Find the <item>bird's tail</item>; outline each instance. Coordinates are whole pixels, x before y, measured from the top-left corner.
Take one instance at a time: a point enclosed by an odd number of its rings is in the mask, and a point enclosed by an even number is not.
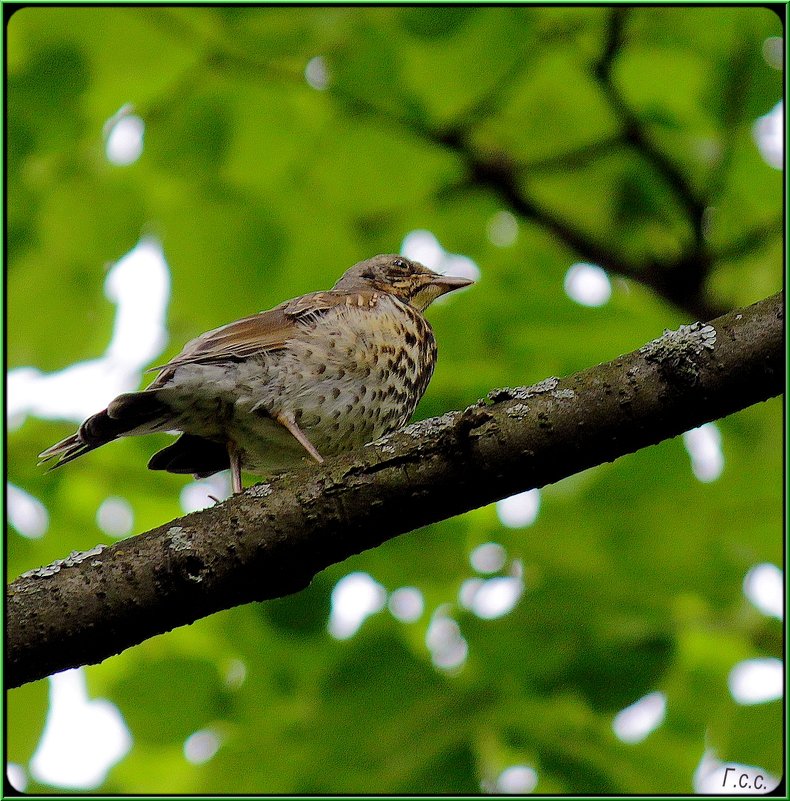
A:
[[[39,454],[39,460],[38,464],[41,465],[57,457],[58,461],[49,468],[54,469],[63,465],[81,456],[99,446],[98,444],[91,445],[83,441],[80,436],[79,431],[57,443]]]
[[[58,459],[49,469],[55,469],[119,437],[134,433],[144,433],[155,430],[167,419],[169,408],[159,399],[157,391],[145,391],[122,394],[110,403],[108,408],[90,417],[84,421],[77,432],[57,443],[39,454],[39,465],[56,458]]]

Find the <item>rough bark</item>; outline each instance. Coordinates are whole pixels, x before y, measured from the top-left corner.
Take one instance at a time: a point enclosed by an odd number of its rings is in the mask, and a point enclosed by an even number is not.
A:
[[[497,390],[468,408],[418,423],[356,451],[260,484],[212,508],[183,517],[113,545],[81,553],[18,577],[7,589],[7,683],[12,687],[73,666],[95,663],[155,635],[228,607],[298,592],[323,568],[417,527],[461,513],[522,490],[539,487],[652,444],[781,393],[785,384],[784,297],[782,293],[703,325],[683,326],[627,355],[562,379],[549,378],[535,386]]]

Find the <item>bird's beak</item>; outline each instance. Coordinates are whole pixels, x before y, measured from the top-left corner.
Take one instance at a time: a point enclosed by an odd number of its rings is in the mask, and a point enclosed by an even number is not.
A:
[[[438,296],[442,295],[455,290],[471,285],[475,282],[470,279],[458,276],[442,275],[437,275],[430,280],[432,285],[440,290]]]

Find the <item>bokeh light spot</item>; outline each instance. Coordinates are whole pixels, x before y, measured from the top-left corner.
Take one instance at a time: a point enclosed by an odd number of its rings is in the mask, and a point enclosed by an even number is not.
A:
[[[480,573],[493,573],[501,570],[505,563],[506,559],[506,550],[498,543],[489,542],[476,547],[470,554],[470,563],[475,570]]]
[[[744,593],[750,602],[765,615],[782,620],[784,612],[784,598],[783,573],[781,569],[770,563],[762,563],[752,568],[745,576],[743,586]]]
[[[530,793],[536,788],[538,781],[538,775],[534,769],[525,765],[515,765],[504,769],[497,779],[496,784],[496,791],[505,794],[523,794]]]
[[[8,482],[7,487],[7,507],[8,521],[19,534],[30,539],[36,539],[41,537],[46,533],[49,523],[49,516],[46,508],[42,502],[24,490]]]
[[[324,90],[328,87],[330,80],[330,74],[325,59],[321,56],[317,56],[312,58],[307,62],[304,73],[306,82],[313,88],[320,91]]]
[[[774,658],[756,658],[742,661],[733,667],[728,678],[728,683],[731,694],[735,701],[744,705],[753,705],[781,699],[783,694],[783,666],[781,660]]]
[[[433,664],[438,668],[452,672],[460,668],[468,657],[468,644],[461,634],[459,624],[447,615],[446,604],[437,609],[427,630],[425,639],[426,645],[431,652]]]
[[[691,460],[693,473],[698,480],[704,483],[709,483],[719,478],[724,470],[724,457],[721,445],[721,434],[716,424],[712,422],[683,433],[683,441]]]
[[[119,497],[108,497],[98,508],[96,516],[97,525],[104,533],[116,538],[124,537],[132,530],[134,519],[132,507],[126,499]]]
[[[213,731],[209,729],[205,729],[196,732],[189,736],[184,743],[183,752],[186,760],[194,764],[202,764],[207,762],[215,756],[221,744],[219,736]]]
[[[221,502],[231,496],[229,473],[222,471],[207,478],[191,482],[183,487],[180,494],[180,504],[186,514],[208,508],[215,505],[215,499]]]
[[[424,609],[424,601],[423,596],[419,589],[412,587],[402,587],[394,591],[389,597],[388,607],[393,616],[397,619],[403,622],[413,622],[417,620],[422,616]]]
[[[328,627],[329,633],[337,639],[347,639],[354,635],[367,617],[380,611],[384,608],[387,598],[386,589],[365,572],[354,572],[339,580],[333,589],[331,597],[331,609]]]
[[[780,171],[783,167],[783,153],[784,149],[783,130],[783,102],[779,101],[771,111],[755,120],[752,130],[753,136],[761,156],[768,165]]]
[[[105,152],[108,161],[118,166],[126,166],[138,160],[143,151],[144,144],[145,124],[142,118],[132,112],[132,104],[126,104],[104,124]]]
[[[469,579],[463,583],[459,595],[460,603],[482,619],[491,620],[504,616],[514,609],[524,590],[523,580],[517,577],[497,577],[485,580],[477,579]]]
[[[777,70],[783,70],[783,41],[782,37],[772,36],[764,40],[762,48],[762,53],[765,60],[768,65]]]
[[[564,288],[567,295],[576,302],[582,305],[590,307],[599,307],[604,305],[609,301],[612,291],[611,283],[607,273],[599,266],[587,263],[576,263],[569,268],[564,278]]]
[[[615,717],[612,725],[614,732],[621,741],[632,744],[641,742],[661,724],[665,718],[667,705],[666,696],[660,692],[652,692],[619,712]]]
[[[540,506],[540,490],[534,488],[498,501],[496,507],[498,518],[502,524],[510,528],[520,528],[528,526],[534,523],[538,515]]]
[[[225,682],[230,689],[239,689],[245,682],[247,675],[247,668],[245,663],[240,659],[232,659],[228,664],[225,674]]]
[[[493,215],[488,221],[486,225],[486,232],[490,242],[496,246],[502,248],[512,246],[516,242],[518,235],[518,221],[512,213],[504,210],[500,210]]]

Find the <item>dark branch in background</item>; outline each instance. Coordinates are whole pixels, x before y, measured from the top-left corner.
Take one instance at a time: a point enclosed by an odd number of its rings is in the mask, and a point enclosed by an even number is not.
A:
[[[705,246],[704,225],[705,202],[697,196],[682,170],[667,157],[652,141],[638,117],[629,106],[613,79],[612,67],[624,43],[625,24],[629,8],[613,8],[610,12],[606,44],[601,58],[592,71],[620,122],[627,142],[662,178],[685,210],[692,233],[692,242],[676,262],[647,265],[644,276],[648,285],[675,304],[697,313],[712,312],[704,297],[705,282],[712,265],[712,259]]]
[[[746,41],[739,41],[733,45],[733,49],[727,58],[728,70],[726,79],[717,85],[717,98],[722,105],[721,109],[722,123],[720,149],[721,155],[714,170],[710,171],[704,195],[714,204],[726,183],[734,156],[738,138],[741,128],[740,124],[745,115],[750,94],[750,83],[759,68],[755,69],[755,60],[760,58],[759,51]],[[774,236],[784,228],[780,224],[771,232]]]
[[[580,228],[556,215],[527,196],[520,184],[521,167],[504,153],[478,153],[469,142],[465,131],[455,128],[436,130],[419,121],[402,118],[367,100],[335,89],[333,94],[343,105],[347,113],[383,119],[401,126],[404,130],[425,140],[434,145],[453,151],[465,165],[467,176],[462,185],[456,186],[456,190],[471,186],[486,187],[496,195],[515,213],[554,234],[558,240],[581,256],[602,266],[610,271],[642,282],[641,264],[628,262],[596,240]]]
[[[518,491],[543,486],[782,393],[784,385],[784,298],[782,293],[707,324],[695,324],[667,334],[632,353],[561,380],[550,378],[533,387],[497,390],[465,410],[424,421],[356,451],[258,485],[210,509],[187,516],[105,548],[98,548],[22,575],[7,588],[7,682],[13,687],[74,666],[98,662],[150,637],[235,605],[291,594],[305,587],[318,571],[407,531],[476,508]]]
[[[462,118],[447,128],[436,128],[417,117],[407,116],[364,98],[349,93],[338,87],[331,87],[331,92],[347,114],[363,116],[396,125],[408,134],[455,153],[466,166],[466,178],[462,185],[454,187],[456,191],[472,185],[487,187],[515,213],[552,233],[559,241],[582,257],[600,265],[612,272],[646,284],[660,294],[665,294],[664,279],[660,266],[647,277],[641,263],[627,261],[578,227],[554,214],[531,199],[520,185],[522,175],[554,169],[567,169],[576,165],[589,163],[592,158],[628,143],[624,133],[616,133],[611,137],[535,163],[519,164],[510,160],[506,154],[477,152],[469,141],[474,126],[486,112],[494,113],[497,102],[501,102],[514,81],[524,69],[516,60],[506,72],[501,82],[463,113]],[[247,72],[251,77],[258,78],[263,71],[280,80],[303,80],[302,74],[251,58],[248,54],[212,41],[201,67],[234,68]],[[695,316],[702,318],[715,316],[721,311],[701,304],[694,308],[685,306]]]
[[[781,217],[761,223],[744,232],[732,241],[714,251],[714,259],[724,261],[757,252],[765,248],[782,228],[783,224]]]
[[[610,272],[642,283],[667,300],[698,318],[709,318],[721,313],[721,309],[705,298],[699,276],[707,275],[711,261],[708,252],[696,247],[675,261],[647,263],[625,259],[616,250],[597,240],[582,228],[559,216],[529,196],[523,185],[523,178],[529,175],[529,164],[520,164],[501,152],[479,152],[471,142],[471,124],[468,119],[464,126],[452,126],[439,130],[418,119],[404,117],[366,99],[351,95],[335,87],[332,92],[348,114],[362,115],[396,124],[412,135],[456,154],[465,166],[466,178],[459,184],[442,191],[460,191],[473,186],[486,187],[516,214],[549,232],[561,243],[584,259],[598,264]],[[651,147],[642,131],[630,125],[621,133],[615,134],[608,143],[612,149],[623,145]],[[591,145],[587,153],[574,150],[556,157],[557,164],[590,159],[589,151],[603,153],[606,148],[607,141]],[[668,174],[680,175],[679,171],[657,151],[651,149],[643,155],[658,169],[660,164]],[[700,225],[704,204],[699,214]]]
[[[533,160],[520,165],[520,170],[526,175],[535,175],[542,172],[553,172],[577,169],[585,167],[599,157],[608,155],[627,144],[625,135],[618,132],[605,137],[598,141],[583,145],[571,150]]]
[[[404,132],[456,155],[465,167],[466,177],[458,184],[438,190],[440,195],[480,186],[488,189],[516,214],[548,232],[580,258],[599,264],[610,272],[637,281],[697,319],[708,319],[724,311],[706,295],[706,280],[717,258],[730,258],[761,247],[782,231],[781,224],[762,226],[713,252],[705,244],[705,212],[710,200],[695,191],[681,167],[656,146],[636,113],[630,108],[614,80],[613,67],[624,44],[627,19],[632,10],[621,7],[610,9],[601,56],[591,66],[591,73],[618,119],[618,130],[602,140],[535,162],[519,162],[506,153],[479,150],[472,141],[476,127],[502,109],[518,80],[531,63],[528,54],[519,54],[492,85],[449,125],[439,126],[404,112],[408,102],[395,107],[350,94],[338,85],[330,85],[330,92],[344,112],[400,127]],[[562,218],[529,195],[524,180],[549,171],[574,169],[624,147],[632,150],[661,177],[685,213],[691,237],[685,251],[675,258],[650,261],[622,258],[621,249],[600,241],[571,220]],[[239,70],[255,81],[265,75],[273,80],[303,83],[303,71],[258,54],[242,42],[185,27],[182,18],[172,18],[167,26],[187,41],[201,40],[205,54],[194,70]],[[537,35],[537,43],[557,48],[573,31],[553,28]],[[743,94],[733,90],[727,94],[728,116],[736,115]],[[743,72],[743,55],[736,52],[738,68]],[[716,171],[719,183],[725,170],[724,163]],[[707,194],[716,193],[718,184],[714,180]],[[152,14],[152,23],[161,24],[161,16]]]
[[[469,131],[474,125],[499,111],[505,103],[508,96],[513,89],[517,81],[524,73],[530,62],[531,51],[534,47],[533,43],[528,42],[510,63],[505,71],[491,85],[488,91],[480,95],[454,122],[453,127],[457,130]]]
[[[478,186],[486,187],[516,214],[546,230],[581,257],[599,264],[609,271],[641,283],[668,301],[698,318],[710,318],[722,313],[722,309],[706,296],[706,281],[718,254],[711,252],[705,241],[705,214],[708,203],[693,187],[682,169],[656,146],[637,115],[629,106],[613,79],[612,70],[624,42],[628,8],[613,8],[610,13],[603,51],[599,60],[592,67],[592,73],[618,119],[620,130],[602,140],[535,163],[518,163],[506,153],[478,151],[471,141],[475,125],[499,111],[521,70],[516,64],[507,70],[501,82],[470,107],[451,125],[440,129],[418,119],[404,117],[384,107],[334,88],[334,95],[351,114],[358,113],[399,125],[412,134],[455,153],[466,166],[466,177],[461,184],[445,188],[442,193]],[[539,172],[568,169],[584,165],[623,146],[633,150],[661,177],[685,213],[692,239],[678,258],[646,262],[626,259],[572,222],[557,215],[529,196],[523,180]],[[738,254],[743,244],[750,249],[757,249],[782,230],[780,224],[762,227],[721,249],[728,254]]]
[[[595,72],[600,81],[609,81],[613,65],[616,57],[624,44],[624,32],[627,9],[610,9],[608,23],[606,31],[606,38],[601,56],[595,67]]]
[[[625,138],[656,170],[665,180],[685,209],[693,225],[695,245],[701,248],[703,239],[702,230],[702,217],[705,205],[695,194],[682,171],[663,153],[651,142],[638,117],[628,105],[612,77],[612,69],[614,61],[624,42],[623,32],[628,9],[624,8],[615,8],[611,10],[606,47],[603,56],[595,66],[594,73],[603,91],[623,126]]]

